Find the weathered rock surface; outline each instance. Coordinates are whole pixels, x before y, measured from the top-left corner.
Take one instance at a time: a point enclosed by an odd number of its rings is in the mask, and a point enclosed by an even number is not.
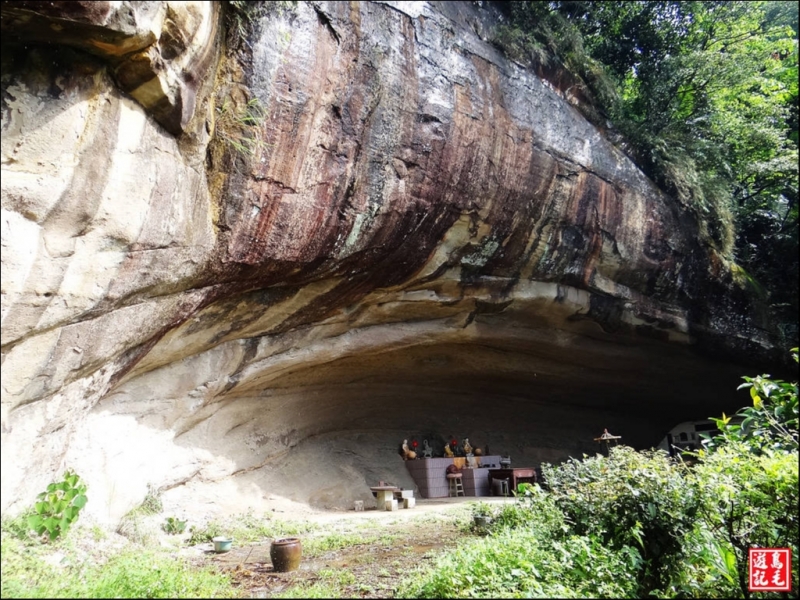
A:
[[[183,2],[46,1],[23,0],[2,3],[2,32],[4,37],[24,43],[41,42],[77,48],[106,59],[120,88],[131,95],[170,132],[177,134],[185,130],[194,113],[198,88],[207,77],[217,56],[219,14],[218,3],[193,1]]]
[[[163,489],[168,507],[201,514],[233,504],[264,507],[276,496],[323,506],[348,506],[379,479],[411,485],[394,448],[403,437],[459,436],[532,464],[594,449],[592,440],[606,427],[634,445],[654,445],[675,422],[738,407],[734,391],[744,360],[771,357],[775,346],[756,303],[734,279],[726,262],[699,240],[697,223],[648,179],[570,104],[570,95],[506,60],[485,40],[489,19],[471,3],[383,2],[300,2],[294,11],[261,15],[249,40],[232,40],[227,55],[220,51],[221,16],[213,3],[3,2],[2,277],[2,507],[18,510],[66,466],[73,466],[90,484],[89,512],[112,523],[142,500],[148,485]],[[253,139],[248,153],[208,140],[207,128],[224,141],[225,126]],[[267,116],[254,126],[240,121],[248,101]]]

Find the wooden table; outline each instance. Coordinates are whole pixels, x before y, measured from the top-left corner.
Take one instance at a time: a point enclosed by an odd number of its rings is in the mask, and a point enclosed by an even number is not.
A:
[[[505,479],[509,480],[509,492],[516,492],[518,483],[518,480],[525,479],[531,480],[530,483],[536,483],[536,474],[534,468],[505,468],[501,469],[489,469],[489,489],[493,491],[493,479]]]

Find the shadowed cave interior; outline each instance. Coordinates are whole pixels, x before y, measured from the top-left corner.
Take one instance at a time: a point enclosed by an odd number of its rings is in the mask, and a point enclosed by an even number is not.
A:
[[[473,324],[469,342],[416,341],[404,346],[358,352],[326,361],[309,360],[270,370],[267,383],[258,376],[213,400],[214,410],[205,417],[190,417],[170,401],[144,411],[138,403],[119,402],[119,394],[111,394],[94,412],[133,415],[142,426],[175,431],[174,443],[192,453],[200,450],[225,461],[231,479],[215,481],[208,468],[176,482],[164,495],[178,506],[226,510],[244,507],[258,509],[278,497],[327,509],[351,508],[353,499],[371,500],[369,487],[382,479],[412,490],[415,485],[397,451],[402,439],[428,440],[439,457],[446,439],[468,437],[473,446],[490,449],[491,454],[511,455],[513,466],[534,466],[603,451],[595,440],[605,428],[635,448],[655,447],[672,427],[682,421],[703,419],[736,410],[743,401],[736,391],[742,372],[733,365],[713,362],[686,347],[601,333],[593,336],[563,331],[529,329],[487,314]],[[146,385],[147,373],[136,384]]]

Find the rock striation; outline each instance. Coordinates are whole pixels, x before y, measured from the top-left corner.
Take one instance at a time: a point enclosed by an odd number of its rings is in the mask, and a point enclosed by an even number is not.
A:
[[[635,445],[654,445],[676,422],[738,407],[734,392],[745,358],[759,363],[775,356],[776,344],[758,302],[723,258],[701,240],[700,226],[689,212],[661,192],[576,108],[578,93],[507,60],[490,43],[492,8],[464,2],[300,2],[292,9],[255,11],[238,31],[215,2],[3,2],[2,7],[2,509],[21,510],[65,466],[73,466],[90,484],[89,513],[115,523],[153,487],[162,490],[167,506],[198,512],[265,506],[278,497],[329,507],[348,506],[379,479],[411,485],[395,449],[399,439],[456,435],[533,464],[596,449],[592,441],[605,426]]]

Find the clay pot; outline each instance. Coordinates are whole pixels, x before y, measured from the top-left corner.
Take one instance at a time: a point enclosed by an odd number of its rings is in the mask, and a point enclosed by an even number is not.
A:
[[[287,572],[295,570],[299,567],[302,554],[302,545],[300,539],[291,537],[276,540],[272,542],[270,549],[270,556],[273,566],[275,572]]]
[[[475,448],[473,452],[475,456],[482,456],[483,452],[482,452],[481,448]]]
[[[407,454],[407,459],[412,460],[416,459],[417,454],[413,451],[409,451]]]

